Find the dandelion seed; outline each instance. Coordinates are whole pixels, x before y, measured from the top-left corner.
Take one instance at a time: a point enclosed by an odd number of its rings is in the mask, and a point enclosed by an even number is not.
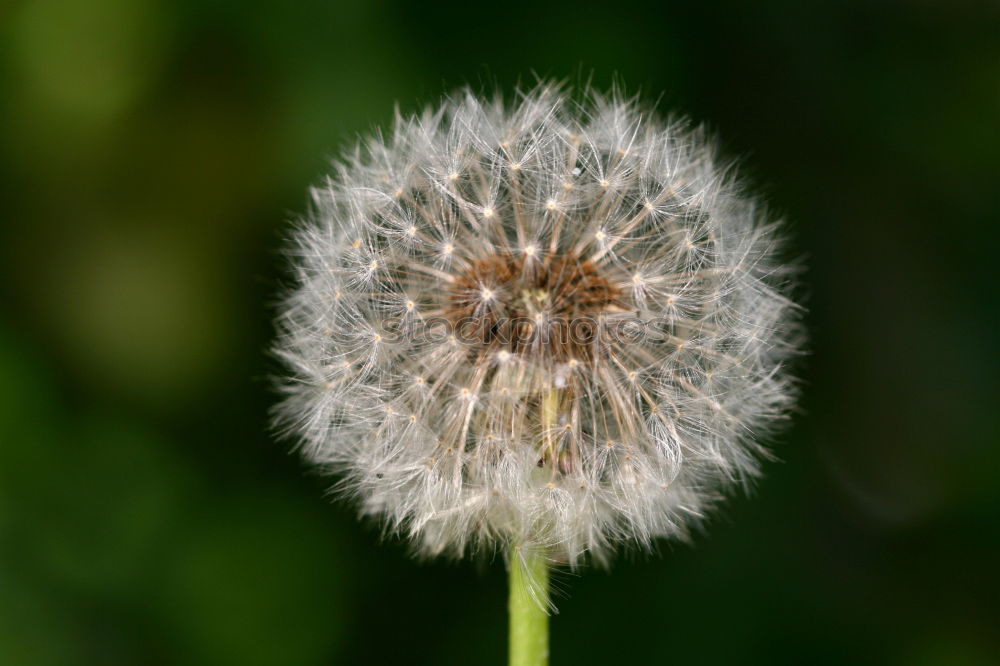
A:
[[[295,235],[294,266],[297,283],[283,305],[276,351],[289,367],[278,418],[299,440],[305,458],[337,471],[364,513],[380,517],[426,555],[517,547],[575,566],[588,557],[602,563],[626,545],[649,546],[656,538],[683,538],[726,490],[758,474],[762,437],[785,418],[796,391],[784,365],[802,343],[797,308],[788,297],[794,273],[778,260],[779,227],[744,190],[701,130],[681,121],[662,122],[633,101],[587,92],[579,103],[557,86],[543,85],[508,104],[463,93],[445,101],[439,112],[400,119],[391,138],[372,137],[315,193],[316,208]],[[399,303],[421,316],[408,315],[399,329]],[[331,379],[330,362],[350,368]]]

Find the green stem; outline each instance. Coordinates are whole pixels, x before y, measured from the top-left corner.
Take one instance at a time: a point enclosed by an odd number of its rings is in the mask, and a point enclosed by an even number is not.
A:
[[[549,653],[548,624],[549,565],[543,553],[522,552],[519,546],[515,546],[511,553],[509,568],[509,666],[547,666]]]
[[[549,654],[548,619],[549,597],[549,564],[544,550],[515,544],[510,551],[509,562],[509,666],[547,666]],[[557,420],[559,404],[559,393],[555,387],[550,387],[542,395],[539,412],[542,439],[540,456],[555,470],[558,463],[552,433],[553,427]]]

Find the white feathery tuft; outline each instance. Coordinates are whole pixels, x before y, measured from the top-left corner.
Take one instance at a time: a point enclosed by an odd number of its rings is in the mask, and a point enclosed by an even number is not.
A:
[[[373,136],[337,166],[336,174],[313,192],[313,212],[296,231],[292,256],[296,282],[282,306],[276,352],[288,367],[277,420],[298,439],[305,458],[340,476],[340,485],[392,531],[408,535],[421,553],[432,555],[526,544],[573,566],[586,554],[603,563],[621,546],[647,547],[658,537],[684,537],[728,488],[756,476],[766,451],[758,440],[786,418],[796,392],[784,365],[803,343],[798,308],[790,298],[796,268],[779,262],[778,224],[743,188],[702,131],[681,120],[662,121],[633,100],[587,91],[576,102],[561,85],[543,84],[510,103],[465,91],[416,116],[398,116],[389,136]]]

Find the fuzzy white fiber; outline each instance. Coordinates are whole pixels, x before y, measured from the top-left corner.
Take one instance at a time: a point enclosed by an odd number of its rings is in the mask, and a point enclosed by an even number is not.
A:
[[[663,120],[634,99],[543,84],[508,101],[461,92],[417,116],[398,116],[390,133],[365,140],[313,194],[314,208],[296,229],[291,254],[295,280],[281,307],[276,351],[287,368],[277,417],[308,460],[339,476],[338,488],[354,497],[365,514],[379,516],[390,531],[406,535],[423,555],[452,554],[516,545],[537,548],[572,567],[589,557],[604,563],[620,546],[647,547],[660,537],[685,537],[726,490],[754,478],[766,451],[758,440],[786,418],[796,392],[784,365],[803,342],[798,308],[789,298],[796,270],[781,261],[779,226],[745,189],[702,130],[682,120]],[[564,337],[578,320],[591,322],[579,340]]]

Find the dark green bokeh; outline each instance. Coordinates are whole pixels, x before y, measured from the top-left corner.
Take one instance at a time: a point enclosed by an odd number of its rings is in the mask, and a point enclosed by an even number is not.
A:
[[[809,267],[812,356],[803,364],[804,408],[752,497],[735,497],[692,547],[664,545],[659,556],[623,558],[613,570],[560,576],[553,663],[974,665],[1000,663],[1000,562],[996,335],[1000,160],[1000,12],[993,3],[875,2],[572,3],[258,2],[127,0],[28,0],[0,7],[0,267],[0,664],[501,664],[504,660],[504,579],[500,563],[420,564],[324,495],[327,481],[313,475],[268,434],[270,310],[283,275],[278,249],[332,154],[390,118],[395,103],[410,111],[463,83],[508,89],[537,75],[616,81],[710,124],[790,224]]]

